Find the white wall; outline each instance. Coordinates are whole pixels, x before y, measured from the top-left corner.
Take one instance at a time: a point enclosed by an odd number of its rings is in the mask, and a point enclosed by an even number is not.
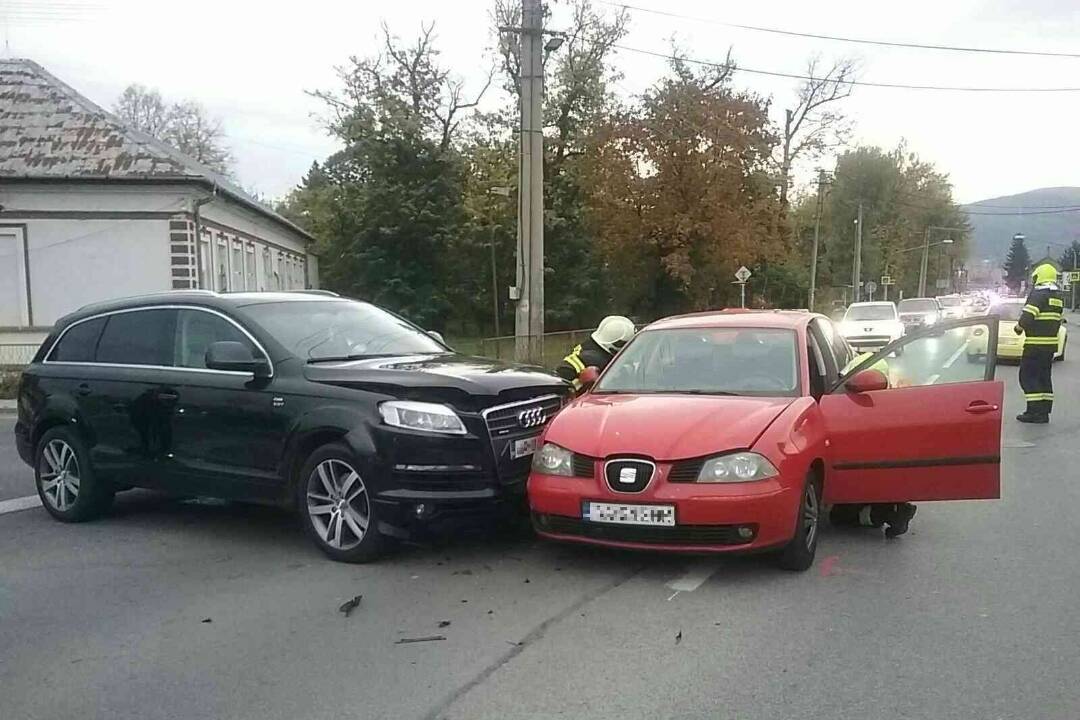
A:
[[[123,220],[31,220],[27,221],[33,318],[35,326],[51,325],[62,316],[87,304],[104,300],[166,290],[171,287],[168,240],[168,220],[127,219]]]
[[[63,315],[91,302],[172,289],[169,216],[190,217],[194,200],[211,195],[206,189],[188,183],[141,185],[78,182],[64,183],[6,183],[0,178],[0,224],[25,224],[30,258],[31,305],[34,327],[48,327]],[[271,269],[280,271],[282,289],[302,288],[307,237],[219,194],[199,209],[206,230],[213,239],[212,271],[216,265],[219,238],[226,241],[229,280],[225,288],[214,283],[211,289],[273,289],[278,287],[267,274],[262,249],[269,248],[274,262]],[[244,261],[233,264],[232,248],[238,242]],[[255,273],[247,261],[249,248],[254,250]],[[19,268],[10,268],[6,275],[18,276]],[[18,317],[18,308],[4,314]],[[311,277],[317,287],[317,268]],[[0,234],[11,230],[0,227]]]

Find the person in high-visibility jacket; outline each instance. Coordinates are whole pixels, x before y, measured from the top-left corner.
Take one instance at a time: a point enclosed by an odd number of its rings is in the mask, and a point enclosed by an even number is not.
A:
[[[595,331],[583,342],[575,346],[556,368],[556,374],[571,383],[576,391],[582,389],[578,376],[586,367],[595,367],[599,370],[603,370],[615,355],[635,334],[635,326],[631,320],[622,316],[608,316],[602,320]]]
[[[1016,417],[1018,421],[1026,423],[1048,423],[1053,402],[1052,373],[1053,358],[1057,350],[1058,336],[1064,305],[1063,296],[1057,284],[1058,269],[1049,263],[1043,263],[1036,267],[1032,274],[1033,285],[1014,331],[1025,336],[1019,371],[1019,381],[1027,403],[1025,411]]]
[[[905,534],[908,530],[910,523],[917,511],[917,507],[911,503],[877,503],[873,504],[844,504],[834,505],[830,512],[830,522],[835,525],[881,528],[885,527],[885,537],[892,538]],[[898,387],[905,384],[899,377],[894,377],[886,360],[883,358],[866,368],[880,371],[889,380],[889,387]],[[865,352],[855,356],[845,367],[841,374],[846,375],[874,354],[870,352]]]

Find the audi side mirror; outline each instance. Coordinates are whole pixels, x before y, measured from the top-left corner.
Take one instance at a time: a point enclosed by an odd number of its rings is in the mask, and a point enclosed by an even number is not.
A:
[[[850,392],[859,393],[888,389],[888,378],[880,371],[872,368],[868,368],[858,372],[850,378],[845,381],[845,387]]]
[[[244,372],[253,374],[255,378],[264,378],[270,376],[270,368],[266,359],[261,357],[255,357],[249,348],[242,343],[234,341],[220,341],[211,344],[207,349],[205,356],[205,364],[208,369],[235,372]]]
[[[583,369],[578,376],[578,380],[583,390],[591,387],[598,379],[600,372],[598,368],[594,366],[590,366]]]

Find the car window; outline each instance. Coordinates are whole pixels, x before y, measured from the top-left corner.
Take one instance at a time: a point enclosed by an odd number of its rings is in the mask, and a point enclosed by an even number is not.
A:
[[[165,366],[173,366],[173,340],[177,311],[172,309],[149,309],[118,313],[108,316],[106,325],[98,343],[96,361],[100,363]]]
[[[49,355],[48,360],[60,362],[92,362],[94,359],[97,343],[106,322],[106,318],[96,318],[73,325],[65,332]]]
[[[922,333],[904,338],[897,344],[896,351],[885,356],[880,352],[859,365],[859,369],[873,367],[887,374],[890,388],[982,381],[988,377],[988,364],[992,362],[996,347],[990,345],[991,325],[997,325],[988,318],[977,322],[934,333]]]
[[[810,393],[813,397],[818,398],[825,392],[827,385],[828,369],[822,349],[813,334],[807,333],[807,345],[809,364],[808,369]]]
[[[836,358],[836,352],[832,346],[832,340],[828,333],[832,331],[831,324],[821,319],[815,319],[809,326],[809,334],[821,353],[824,364],[824,379],[828,387],[838,379],[840,369],[846,365],[848,349],[845,342],[842,349],[844,354],[842,358]],[[838,338],[839,333],[834,333]]]
[[[938,310],[938,304],[932,299],[919,298],[917,299],[909,299],[901,300],[899,307],[899,312],[903,313],[920,312],[934,312]]]
[[[888,305],[854,305],[848,308],[844,320],[863,321],[892,320],[896,319],[896,307],[890,304]]]
[[[219,316],[205,311],[184,309],[179,311],[176,325],[175,346],[175,365],[179,367],[206,369],[205,357],[208,347],[215,342],[229,341],[241,343],[250,349],[254,355],[258,351],[250,338],[230,322]]]
[[[816,318],[812,324],[821,334],[825,342],[831,349],[838,371],[842,370],[850,361],[853,355],[850,347],[831,321],[823,318]]]
[[[314,301],[258,303],[243,307],[241,311],[299,358],[314,361],[351,357],[446,353],[447,348],[418,327],[391,313],[370,304],[344,300]]]
[[[793,396],[798,394],[798,367],[795,332],[785,329],[723,327],[677,328],[642,331],[612,363],[594,389],[594,393],[658,393],[725,394],[764,396]]]

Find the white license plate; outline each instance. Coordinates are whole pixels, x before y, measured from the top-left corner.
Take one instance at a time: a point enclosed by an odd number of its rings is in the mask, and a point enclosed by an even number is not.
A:
[[[583,505],[583,519],[592,522],[615,524],[669,526],[675,526],[675,507],[671,505],[638,505],[589,502]]]
[[[537,449],[539,436],[528,438],[513,441],[511,448],[511,455],[512,459],[517,459],[528,456],[533,455]]]

